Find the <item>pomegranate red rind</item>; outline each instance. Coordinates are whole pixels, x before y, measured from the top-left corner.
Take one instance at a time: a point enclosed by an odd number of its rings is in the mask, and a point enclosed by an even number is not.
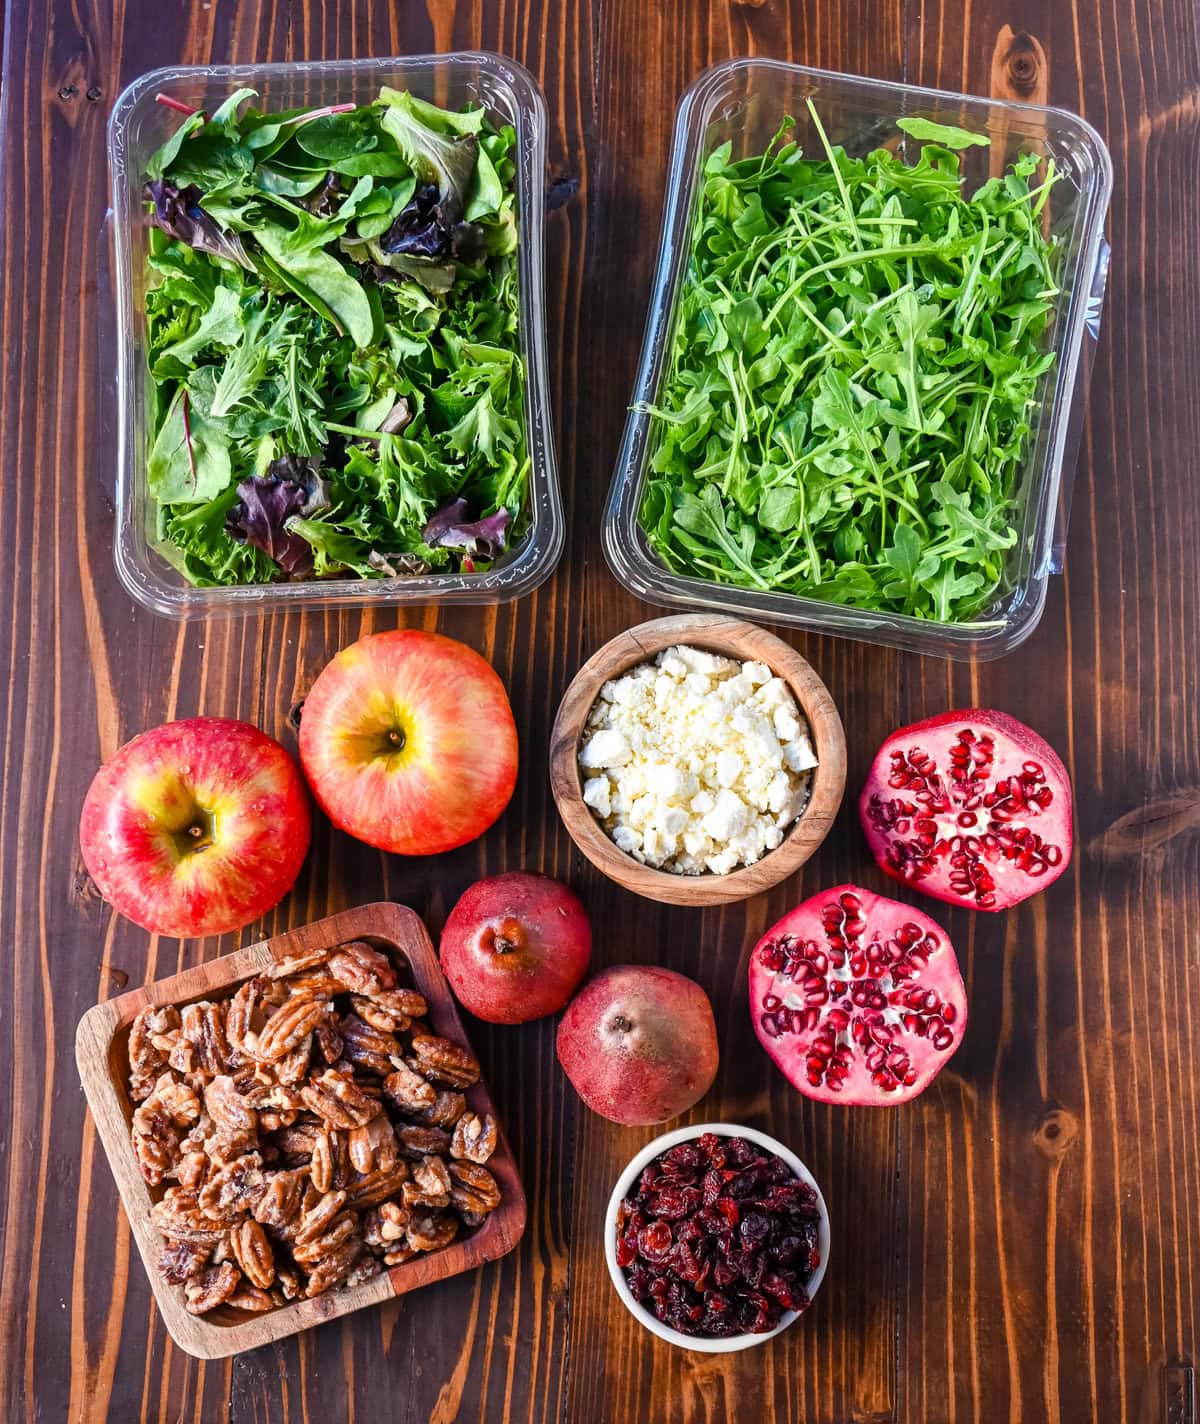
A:
[[[754,947],[749,967],[749,1000],[755,1031],[770,1057],[798,1090],[818,1101],[863,1105],[895,1105],[921,1094],[958,1048],[967,1022],[966,996],[955,952],[945,932],[923,912],[849,884],[820,893],[800,905],[771,928]]]
[[[988,911],[1004,910],[1045,889],[1065,871],[1071,856],[1073,833],[1070,780],[1061,759],[1041,736],[1014,718],[988,708],[949,712],[898,730],[885,741],[873,763],[858,804],[861,822],[876,862],[892,878],[945,902]]]

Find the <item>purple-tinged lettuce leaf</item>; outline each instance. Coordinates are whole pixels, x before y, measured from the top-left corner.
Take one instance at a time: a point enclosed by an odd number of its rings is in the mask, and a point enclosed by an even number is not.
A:
[[[312,545],[287,525],[294,516],[309,516],[330,506],[317,458],[288,454],[273,462],[264,476],[254,476],[237,484],[239,502],[230,512],[226,526],[227,532],[238,542],[247,543],[261,550],[291,577],[307,577],[313,573],[314,563]]]
[[[428,521],[423,532],[423,539],[431,547],[459,548],[481,557],[493,558],[506,548],[506,532],[512,518],[504,507],[490,515],[472,522],[466,518],[467,504],[463,498],[457,498],[442,506]]]
[[[254,268],[238,236],[221,229],[212,217],[199,206],[200,190],[192,185],[181,190],[167,178],[150,181],[145,187],[147,199],[154,204],[154,220],[161,229],[192,248],[235,263],[252,272]]]

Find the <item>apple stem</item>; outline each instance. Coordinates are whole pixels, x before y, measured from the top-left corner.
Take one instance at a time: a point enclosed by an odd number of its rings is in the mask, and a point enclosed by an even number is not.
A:
[[[194,838],[199,839],[204,833],[203,829],[199,824],[194,824],[188,827],[188,834]]]
[[[631,1022],[623,1015],[617,1014],[612,1021],[612,1027],[620,1032],[629,1032],[633,1026]]]

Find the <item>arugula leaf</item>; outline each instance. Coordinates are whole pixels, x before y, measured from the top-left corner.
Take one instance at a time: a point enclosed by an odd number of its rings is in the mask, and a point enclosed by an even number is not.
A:
[[[667,567],[690,576],[944,621],[977,621],[1007,588],[1022,515],[1027,455],[1041,383],[1055,360],[1048,344],[1057,286],[1058,238],[1045,236],[1041,219],[1055,173],[1029,153],[966,195],[956,150],[987,139],[920,119],[900,120],[900,130],[926,142],[911,165],[886,148],[855,158],[831,142],[810,107],[819,146],[816,158],[803,156],[786,117],[765,152],[734,161],[728,143],[707,156],[667,370],[656,402],[640,522],[648,542]]]
[[[922,141],[934,142],[952,150],[959,150],[972,146],[990,146],[990,138],[986,135],[947,125],[920,117],[906,117],[897,120],[897,127],[908,135]]]

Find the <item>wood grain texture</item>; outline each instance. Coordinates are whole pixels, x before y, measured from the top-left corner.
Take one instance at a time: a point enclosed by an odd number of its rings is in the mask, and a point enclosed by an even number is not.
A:
[[[513,1157],[499,1123],[497,1144],[487,1164],[501,1192],[500,1204],[477,1230],[430,1254],[418,1256],[352,1288],[336,1290],[249,1317],[223,1319],[221,1310],[199,1319],[187,1312],[182,1289],[163,1280],[155,1266],[164,1241],[150,1217],[154,1196],[144,1180],[130,1138],[135,1106],[129,1095],[129,1028],[142,1009],[208,1000],[227,1001],[245,980],[270,972],[274,966],[360,939],[385,953],[426,1000],[429,1026],[442,1037],[471,1048],[429,935],[416,913],[407,907],[380,902],[347,910],[96,1004],[81,1018],[76,1035],[76,1063],[87,1100],[160,1312],[173,1341],[192,1356],[209,1361],[272,1344],[307,1329],[419,1289],[508,1254],[518,1242],[526,1224],[526,1200]],[[467,1089],[468,1108],[480,1117],[497,1114],[485,1081]]]
[[[846,737],[832,697],[812,667],[789,645],[765,628],[719,614],[677,614],[640,623],[616,636],[591,655],[569,683],[552,727],[549,754],[550,787],[556,807],[571,838],[595,868],[619,886],[656,902],[693,907],[731,904],[768,891],[796,872],[817,851],[829,833],[843,797],[846,768]],[[641,863],[619,850],[583,800],[578,751],[588,716],[604,684],[649,661],[670,646],[686,644],[745,662],[762,662],[787,682],[806,721],[818,759],[805,811],[778,847],[754,863],[724,875],[682,876]]]
[[[4,396],[0,419],[0,587],[6,596],[0,704],[0,935],[10,949],[0,997],[0,1101],[3,1105],[0,1420],[357,1422],[841,1424],[1177,1420],[1200,1324],[1200,845],[1193,808],[1200,795],[1200,511],[1194,470],[1200,423],[1193,359],[1200,337],[1200,39],[1193,0],[467,0],[8,0],[0,136],[0,345]],[[428,863],[383,857],[321,827],[297,892],[243,943],[372,899],[410,902],[436,931],[456,897],[479,873],[527,865],[569,878],[594,914],[598,962],[660,962],[697,977],[712,994],[725,1052],[716,1088],[695,1112],[764,1128],[794,1147],[820,1181],[839,1229],[829,1275],[809,1317],[761,1350],[705,1360],[652,1341],[612,1297],[598,1229],[613,1180],[650,1133],[609,1127],[574,1102],[554,1063],[554,1023],[471,1031],[531,1198],[522,1246],[498,1264],[231,1361],[200,1365],[175,1348],[162,1328],[74,1078],[73,1026],[92,1002],[230,950],[233,940],[179,946],[114,920],[87,889],[74,835],[90,773],[125,738],[172,715],[242,715],[290,741],[288,714],[332,651],[396,617],[365,612],[176,626],[135,610],[111,569],[112,340],[106,324],[104,117],[122,83],[157,64],[383,54],[481,46],[513,54],[540,77],[550,112],[548,332],[557,438],[570,521],[566,557],[555,579],[517,607],[412,614],[407,621],[461,637],[493,661],[511,690],[525,761],[512,807],[484,841]],[[1002,663],[961,667],[819,637],[790,638],[830,686],[849,732],[851,791],[888,730],[951,705],[991,701],[1029,721],[1063,753],[1080,792],[1076,861],[1050,892],[1004,917],[944,913],[969,985],[972,1026],[951,1070],[919,1102],[897,1112],[844,1112],[803,1102],[763,1060],[747,1017],[746,946],[803,893],[854,877],[881,890],[848,807],[817,858],[785,885],[738,906],[700,912],[654,906],[616,890],[574,851],[548,796],[546,753],[555,706],[584,656],[648,613],[605,573],[596,530],[632,380],[654,258],[674,100],[704,65],[734,53],[768,54],[855,72],[984,91],[1026,86],[1089,117],[1114,152],[1113,273],[1083,442],[1068,559],[1036,636]]]

